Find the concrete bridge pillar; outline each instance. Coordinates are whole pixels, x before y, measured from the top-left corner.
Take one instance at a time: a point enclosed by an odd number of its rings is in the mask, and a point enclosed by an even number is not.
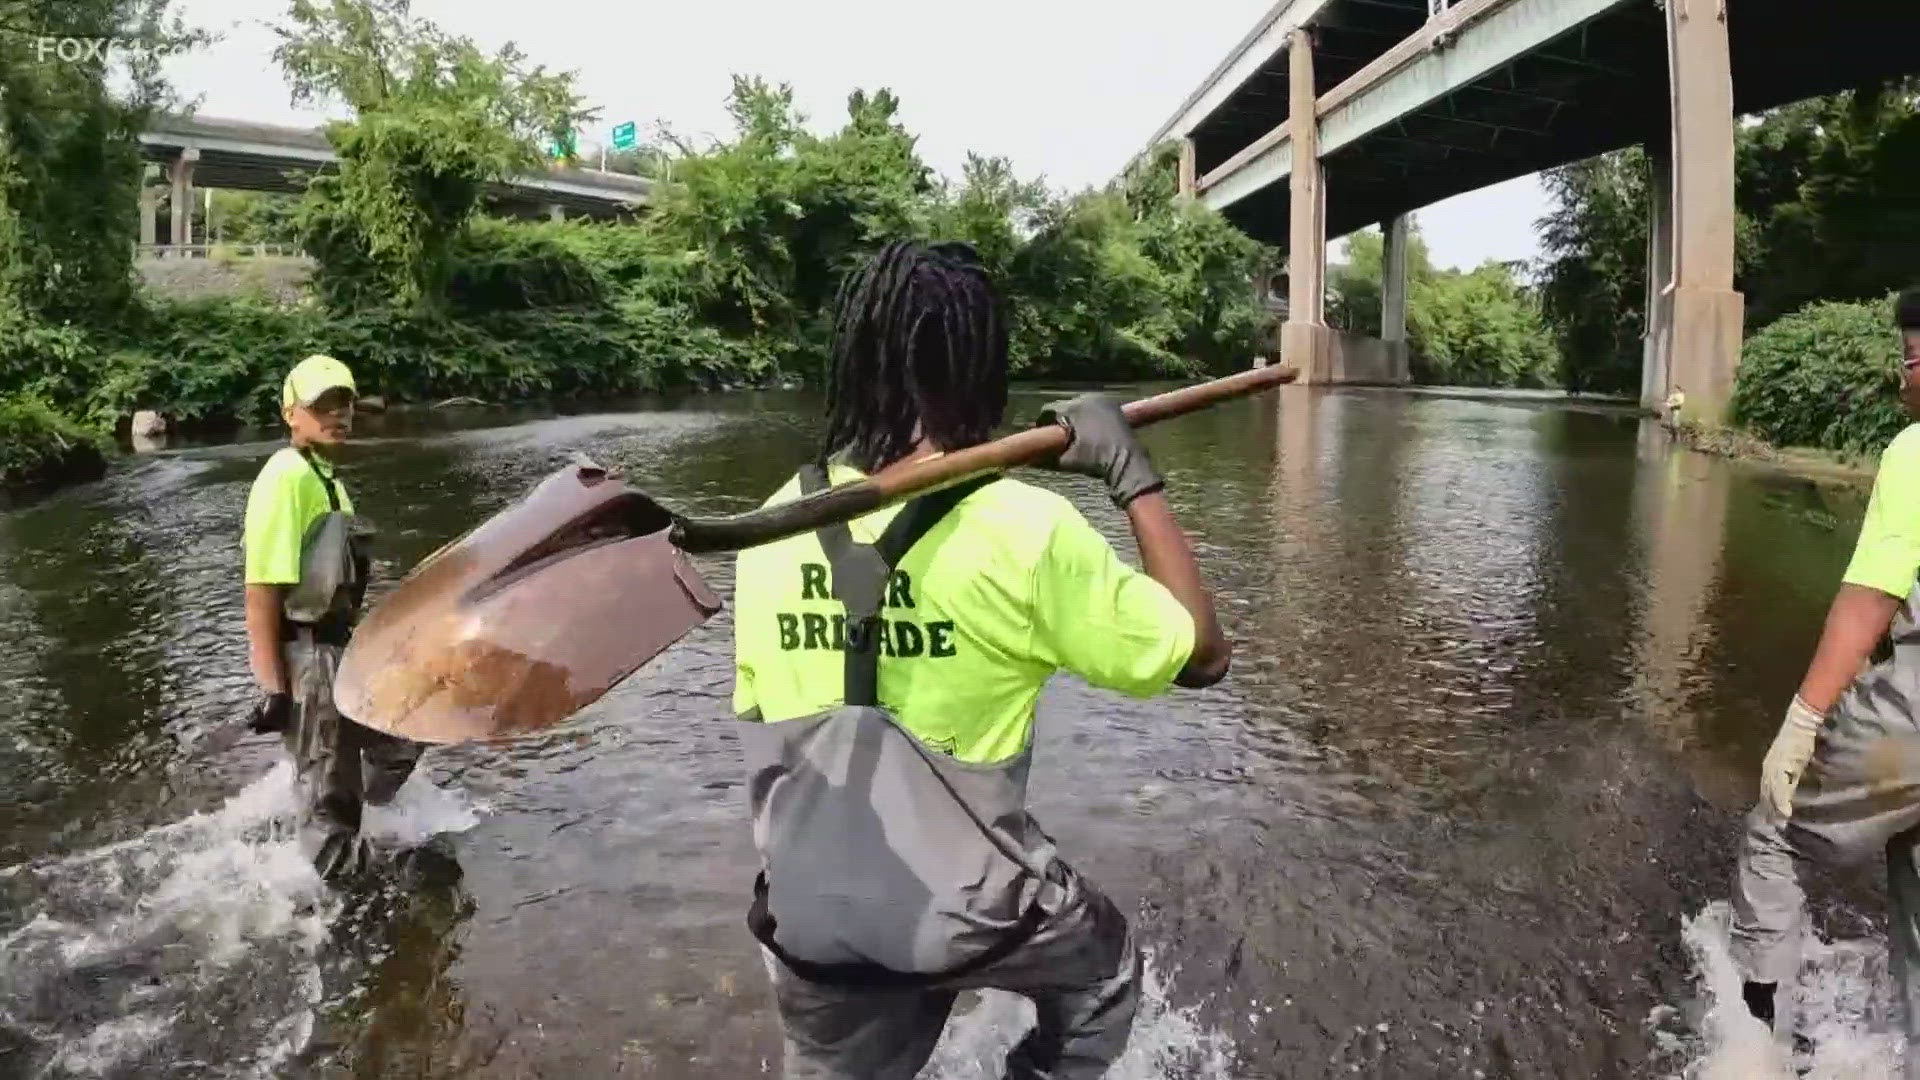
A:
[[[1197,168],[1196,149],[1192,138],[1188,137],[1180,140],[1180,153],[1178,167],[1178,195],[1189,199],[1195,196],[1197,187]]]
[[[1735,126],[1725,0],[1666,0],[1672,122],[1673,277],[1671,323],[1665,368],[1672,387],[1684,393],[1683,418],[1711,426],[1723,424],[1738,365],[1743,333],[1744,297],[1733,289],[1735,222]]]
[[[139,196],[139,243],[145,247],[151,247],[156,243],[158,206],[161,189],[143,181]]]
[[[1324,323],[1325,227],[1323,168],[1319,154],[1312,34],[1304,27],[1293,30],[1289,44],[1290,80],[1289,119],[1292,160],[1290,180],[1289,303],[1288,318],[1282,329],[1282,359],[1300,372],[1298,383],[1309,384],[1328,381],[1331,374],[1331,333]]]
[[[200,155],[197,147],[188,147],[169,165],[169,176],[171,183],[170,207],[171,211],[171,244],[178,246],[190,245],[192,241],[191,229],[192,178],[195,163]]]
[[[1407,338],[1407,311],[1408,301],[1407,252],[1409,229],[1407,215],[1399,215],[1382,224],[1383,246],[1383,274],[1381,300],[1381,337],[1388,343],[1404,343]]]
[[[1669,147],[1664,141],[1647,143],[1645,152],[1649,165],[1649,246],[1647,264],[1647,289],[1644,308],[1643,367],[1640,401],[1643,408],[1654,410],[1662,408],[1671,390],[1671,363],[1673,259],[1674,250],[1673,163]]]

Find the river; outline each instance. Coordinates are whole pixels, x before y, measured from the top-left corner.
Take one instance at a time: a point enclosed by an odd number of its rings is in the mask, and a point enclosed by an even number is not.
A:
[[[1145,433],[1237,646],[1228,680],[1147,702],[1116,699],[1062,675],[1044,695],[1031,803],[1069,858],[1134,915],[1149,951],[1149,994],[1117,1078],[1758,1077],[1756,1033],[1726,1011],[1725,903],[1735,841],[1763,751],[1804,668],[1865,504],[1860,494],[1672,448],[1652,423],[1602,408],[1366,390],[1286,390],[1170,422]],[[742,922],[754,864],[729,705],[731,627],[724,611],[568,725],[508,746],[433,748],[396,804],[368,825],[395,845],[434,839],[459,866],[347,895],[323,889],[274,827],[290,796],[271,740],[209,741],[250,703],[237,564],[246,488],[272,442],[181,447],[120,461],[109,475],[0,520],[0,1077],[744,1077],[777,1074],[779,1041],[758,957]],[[664,399],[596,415],[365,416],[343,469],[357,504],[380,525],[377,591],[581,449],[678,508],[710,514],[754,506],[813,446],[821,406],[803,391]],[[1877,872],[1821,876],[1804,993],[1816,1076],[1888,1076],[1895,1053]],[[964,1002],[927,1076],[988,1079],[1022,1026],[1024,1002],[992,996]],[[1124,523],[1091,482],[1040,474],[1028,479],[1065,491],[1135,561]],[[728,597],[729,560],[701,558],[701,572]],[[1009,416],[1032,416],[1046,391],[1017,389]]]

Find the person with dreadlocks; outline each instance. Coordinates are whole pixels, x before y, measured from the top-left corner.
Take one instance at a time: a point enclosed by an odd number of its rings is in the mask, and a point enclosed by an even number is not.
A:
[[[1094,686],[1139,697],[1220,681],[1231,654],[1187,540],[1168,508],[1163,481],[1112,398],[1084,395],[1046,407],[1038,420],[1067,426],[1070,445],[1048,468],[1097,478],[1130,522],[1146,571],[1131,569],[1066,497],[1000,474],[975,479],[841,525],[740,552],[736,560],[734,713],[741,719],[759,871],[747,923],[762,946],[784,1031],[785,1076],[813,1080],[910,1080],[930,1058],[960,991],[996,987],[1032,1000],[1037,1022],[1007,1058],[1009,1078],[1084,1080],[1102,1075],[1124,1048],[1137,1006],[1141,962],[1127,917],[1068,862],[1025,808],[1037,699],[1050,676],[1064,669]],[[1008,325],[1002,301],[969,246],[892,242],[844,282],[838,297],[825,441],[818,456],[767,501],[770,505],[988,441],[1007,404]]]

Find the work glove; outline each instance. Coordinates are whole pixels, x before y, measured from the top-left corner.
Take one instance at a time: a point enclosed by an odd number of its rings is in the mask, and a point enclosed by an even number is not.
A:
[[[265,693],[256,704],[248,720],[248,729],[255,733],[276,733],[285,731],[290,724],[292,708],[291,696],[284,692]]]
[[[1825,722],[1824,715],[1815,711],[1796,694],[1765,758],[1762,770],[1762,798],[1778,821],[1785,821],[1791,816],[1793,796],[1815,749],[1817,738]]]
[[[1117,402],[1105,395],[1086,394],[1044,406],[1038,424],[1061,423],[1069,429],[1070,443],[1056,461],[1047,464],[1050,468],[1103,480],[1115,505],[1123,509],[1138,496],[1163,488],[1165,481],[1155,468]]]

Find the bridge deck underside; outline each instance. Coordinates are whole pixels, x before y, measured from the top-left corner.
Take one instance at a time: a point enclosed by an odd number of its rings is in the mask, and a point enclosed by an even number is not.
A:
[[[1628,0],[1533,51],[1373,132],[1325,158],[1328,239],[1469,191],[1621,147],[1665,138],[1670,124],[1665,15],[1651,0]],[[1920,70],[1920,5],[1910,0],[1823,0],[1816,14],[1800,0],[1727,0],[1736,110],[1744,114]],[[1317,91],[1324,94],[1426,20],[1425,0],[1336,0],[1325,9],[1315,58]],[[1286,119],[1286,68],[1284,54],[1194,132],[1202,174]],[[1231,220],[1266,242],[1284,245],[1288,232],[1288,184],[1284,179],[1226,208]],[[1709,13],[1718,0],[1683,0]]]

